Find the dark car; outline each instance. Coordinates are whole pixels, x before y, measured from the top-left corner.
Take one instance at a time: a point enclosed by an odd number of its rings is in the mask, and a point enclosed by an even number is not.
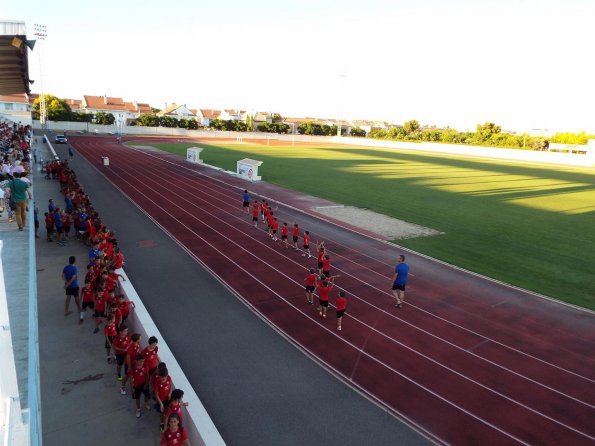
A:
[[[65,144],[68,142],[66,136],[64,135],[57,135],[55,138],[55,143],[64,144]]]

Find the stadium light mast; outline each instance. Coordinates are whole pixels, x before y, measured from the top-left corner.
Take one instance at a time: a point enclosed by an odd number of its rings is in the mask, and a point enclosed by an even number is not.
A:
[[[40,109],[39,116],[42,129],[46,129],[47,113],[47,105],[43,86],[42,63],[42,53],[41,49],[42,47],[41,43],[44,41],[47,36],[47,26],[38,24],[34,24],[34,33],[37,38],[40,44],[38,47],[39,65],[40,95],[39,102],[40,106],[39,111]]]
[[[342,131],[341,133],[342,125],[342,114],[343,110],[344,90],[345,84],[346,74],[340,74],[339,77],[338,105],[338,122],[337,135],[338,137],[342,136]]]

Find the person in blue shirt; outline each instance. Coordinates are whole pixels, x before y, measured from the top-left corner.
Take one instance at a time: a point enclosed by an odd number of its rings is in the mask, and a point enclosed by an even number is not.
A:
[[[405,296],[405,289],[408,279],[409,269],[409,265],[405,261],[405,255],[399,255],[397,264],[395,267],[395,272],[392,279],[393,281],[393,285],[391,291],[396,300],[395,307],[401,308],[404,302]]]
[[[74,297],[75,303],[79,314],[81,313],[81,309],[79,295],[79,288],[77,275],[78,275],[77,267],[75,265],[76,260],[75,256],[69,256],[69,264],[63,268],[62,277],[64,283],[64,287],[66,295],[64,307],[64,315],[66,316],[70,314],[69,307],[71,297]]]
[[[246,213],[249,213],[250,209],[250,207],[249,209],[251,199],[249,194],[247,190],[244,190],[242,197],[243,197],[243,205],[242,203],[243,208]]]
[[[70,194],[66,194],[64,197],[65,203],[65,207],[66,211],[68,214],[72,214],[74,207]]]
[[[57,235],[57,244],[63,246],[65,246],[64,234],[64,229],[62,221],[62,213],[60,209],[61,208],[56,208],[54,212],[54,224]]]

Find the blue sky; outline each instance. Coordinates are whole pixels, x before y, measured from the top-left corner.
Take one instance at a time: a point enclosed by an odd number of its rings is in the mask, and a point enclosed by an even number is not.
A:
[[[278,112],[285,116],[304,116],[379,119],[397,123],[416,118],[422,123],[473,130],[477,123],[491,121],[518,132],[537,128],[558,131],[595,131],[595,0],[412,1],[252,0],[205,1],[105,0],[101,2],[20,0],[0,0],[0,18],[26,21],[30,36],[35,22],[48,26],[48,37],[42,47],[44,90],[62,97],[81,98],[83,94],[117,96],[161,107],[170,102],[184,103],[193,108],[233,108]],[[38,55],[30,54],[31,78],[38,79]]]

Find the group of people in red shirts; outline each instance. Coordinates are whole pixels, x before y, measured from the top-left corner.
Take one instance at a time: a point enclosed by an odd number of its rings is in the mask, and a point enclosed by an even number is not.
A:
[[[84,285],[80,291],[71,284],[77,279],[72,256],[65,304],[65,317],[72,312],[67,309],[72,296],[79,311],[79,324],[83,324],[86,308],[90,309],[95,320],[94,333],[98,333],[103,322],[104,346],[109,364],[115,364],[117,380],[121,382],[120,394],[127,395],[129,391],[135,401],[137,418],[141,417],[141,397],[144,396],[144,406],[147,411],[151,410],[150,397],[154,398],[156,410],[160,413],[161,445],[189,445],[187,433],[182,425],[183,391],[175,388],[165,363],[161,362],[158,353],[158,339],[154,336],[149,337],[147,346],[141,347],[141,333],[130,334],[126,321],[135,304],[120,293],[120,281],[126,279],[115,271],[124,266],[124,256],[119,250],[115,234],[105,227],[77,180],[74,171],[64,162],[56,164],[57,172],[53,178],[59,179],[65,199],[66,213],[58,209],[60,222],[65,215],[69,221],[73,214],[78,238],[90,247]],[[56,215],[53,200],[49,201],[49,213]],[[49,235],[58,229],[54,226],[50,229],[46,219]],[[72,271],[75,275],[72,280]]]
[[[341,276],[330,274],[331,260],[323,241],[316,243],[317,269],[311,268],[305,279],[306,304],[313,304],[315,293],[318,297],[317,312],[321,318],[326,319],[329,306],[330,294],[335,285],[335,279]],[[258,227],[259,215],[262,221],[266,226],[266,232],[273,241],[278,241],[279,223],[274,210],[265,199],[252,201],[251,211],[249,209],[249,193],[244,189],[242,206],[245,212],[251,212],[254,227]],[[303,231],[302,237],[303,241],[303,251],[298,246],[300,231],[298,223],[294,223],[290,228],[285,221],[280,229],[281,243],[287,249],[291,247],[297,252],[301,251],[303,257],[311,258],[310,243],[310,231]],[[336,298],[335,304],[337,320],[337,330],[342,331],[342,320],[346,310],[347,300],[345,291],[340,290]],[[291,242],[288,238],[291,230]]]

